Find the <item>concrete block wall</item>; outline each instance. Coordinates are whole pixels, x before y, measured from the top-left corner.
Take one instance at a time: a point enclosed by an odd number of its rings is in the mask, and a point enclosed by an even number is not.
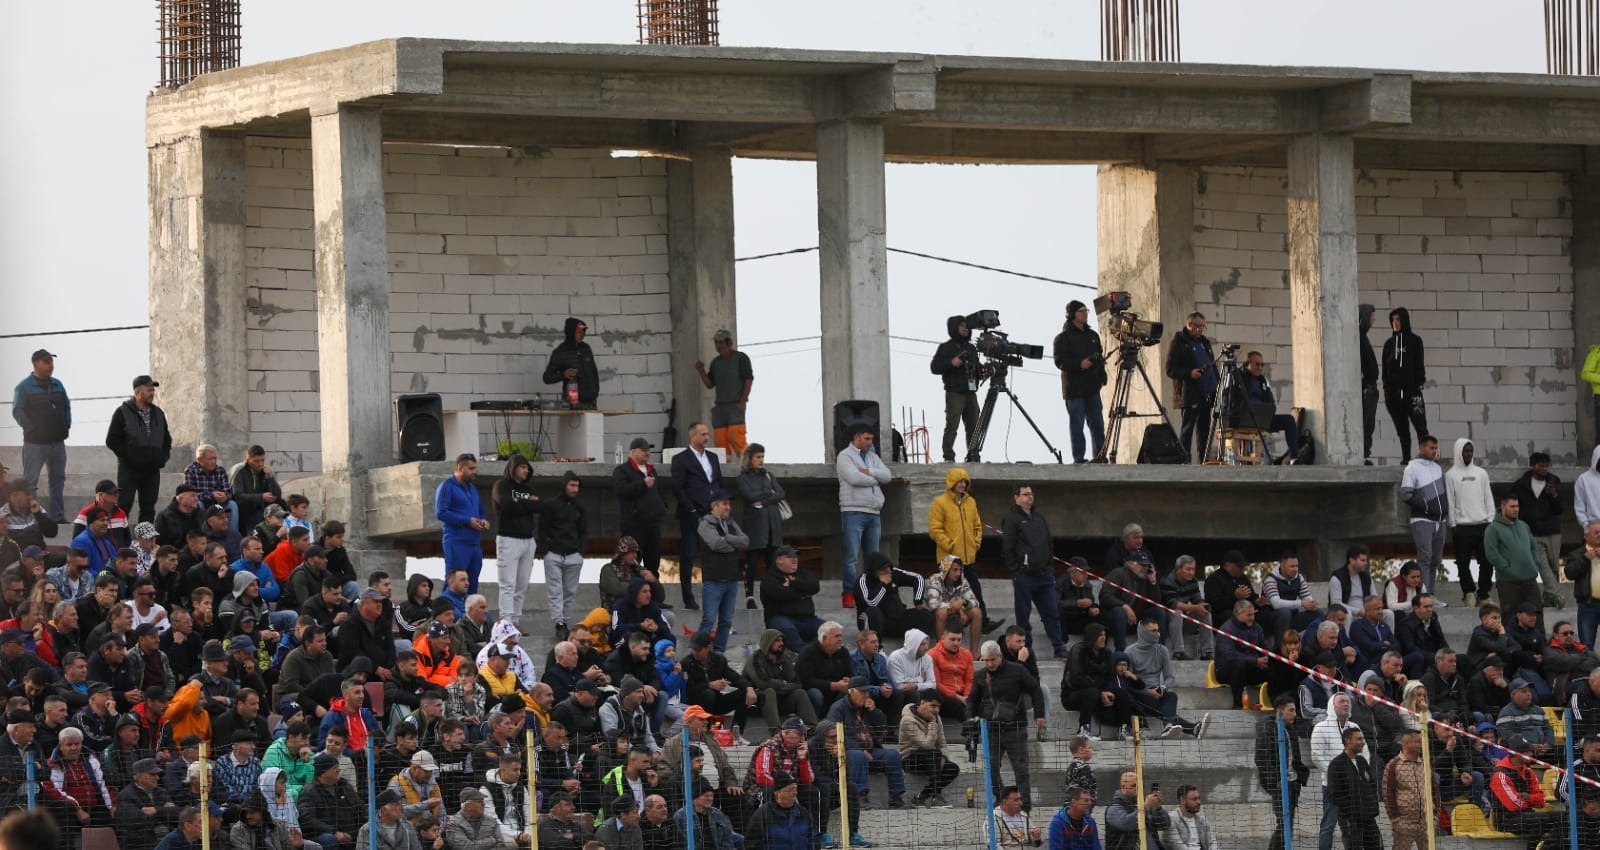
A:
[[[659,159],[613,158],[604,150],[532,150],[389,144],[383,152],[390,280],[391,378],[394,393],[438,392],[446,409],[465,409],[472,400],[552,397],[559,387],[542,384],[542,370],[569,314],[586,319],[601,378],[601,407],[636,412],[607,419],[607,446],[641,435],[659,438],[671,394],[665,167]],[[252,439],[264,446],[275,469],[315,472],[321,468],[318,405],[317,332],[310,147],[307,139],[251,138],[246,167],[248,358]],[[516,419],[514,439],[528,439],[528,419]],[[483,449],[492,452],[495,436],[484,422]]]
[[[1360,300],[1379,308],[1369,338],[1379,358],[1388,335],[1387,314],[1392,307],[1407,307],[1425,348],[1428,381],[1425,390],[1430,431],[1439,436],[1447,456],[1455,437],[1473,438],[1479,456],[1492,464],[1521,465],[1533,450],[1550,451],[1558,464],[1573,462],[1579,390],[1574,362],[1570,189],[1563,173],[1360,171],[1356,186]],[[1194,197],[1194,303],[1209,317],[1209,335],[1219,342],[1238,342],[1264,353],[1281,411],[1293,403],[1284,168],[1215,167],[1197,170]],[[1399,445],[1386,411],[1380,406],[1373,455],[1392,465],[1399,459]]]

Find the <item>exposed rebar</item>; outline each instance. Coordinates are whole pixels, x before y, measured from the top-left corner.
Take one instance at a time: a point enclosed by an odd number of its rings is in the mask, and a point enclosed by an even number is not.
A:
[[[1547,73],[1558,75],[1600,75],[1600,0],[1544,0],[1544,31],[1547,66]]]
[[[639,39],[640,44],[668,44],[709,46],[719,44],[717,0],[637,0]]]
[[[1101,0],[1101,56],[1104,61],[1181,62],[1179,0]]]
[[[201,74],[239,66],[241,38],[240,13],[241,0],[157,0],[160,88],[171,90],[181,87]]]

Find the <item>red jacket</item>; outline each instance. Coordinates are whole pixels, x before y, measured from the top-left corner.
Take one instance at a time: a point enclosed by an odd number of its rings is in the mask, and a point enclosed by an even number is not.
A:
[[[50,774],[43,786],[46,796],[65,804],[83,810],[98,806],[113,809],[111,797],[104,783],[102,772],[96,757],[85,750],[77,761],[67,762],[54,755],[48,763]]]
[[[965,700],[971,694],[974,672],[974,660],[970,651],[963,646],[953,655],[946,651],[941,642],[926,654],[932,660],[938,692]]]
[[[784,747],[780,735],[776,734],[756,750],[748,776],[747,789],[753,791],[757,788],[771,788],[774,783],[774,773],[785,772],[796,778],[803,785],[814,785],[814,776],[809,758],[799,758],[798,749],[791,751]]]
[[[1524,812],[1543,807],[1546,801],[1537,777],[1531,769],[1512,754],[1501,759],[1496,765],[1490,785],[1496,807],[1510,813]]]

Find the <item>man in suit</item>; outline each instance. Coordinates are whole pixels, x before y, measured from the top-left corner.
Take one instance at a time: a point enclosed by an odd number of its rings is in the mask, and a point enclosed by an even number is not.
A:
[[[698,527],[701,517],[709,513],[712,491],[721,489],[721,472],[717,456],[706,448],[711,433],[703,422],[695,422],[689,427],[688,448],[674,456],[671,465],[671,476],[677,499],[677,512],[680,534],[680,579],[684,605],[687,610],[699,610],[692,588],[693,566],[698,547]]]

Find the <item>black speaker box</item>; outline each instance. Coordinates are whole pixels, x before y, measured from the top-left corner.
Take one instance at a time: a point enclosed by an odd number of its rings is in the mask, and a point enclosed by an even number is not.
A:
[[[846,400],[835,404],[833,411],[833,443],[835,453],[842,452],[851,442],[851,432],[856,425],[863,424],[869,426],[872,432],[874,449],[881,455],[879,402],[867,400]]]
[[[1189,455],[1182,445],[1171,425],[1163,422],[1146,426],[1137,460],[1141,464],[1184,464],[1189,462]]]
[[[442,417],[443,413],[441,397],[436,393],[400,395],[395,402],[397,420],[399,427],[399,449],[402,462],[429,461],[441,461],[446,459],[446,453]]]

